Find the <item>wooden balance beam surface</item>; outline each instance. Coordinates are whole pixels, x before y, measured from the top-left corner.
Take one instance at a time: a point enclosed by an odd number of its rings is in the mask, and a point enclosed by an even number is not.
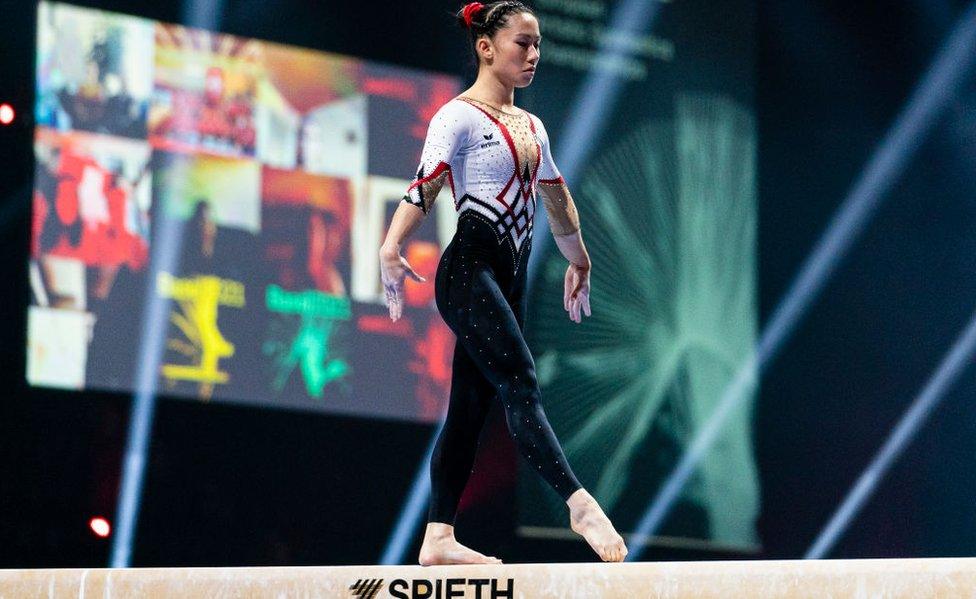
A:
[[[380,566],[189,568],[67,569],[0,570],[0,597],[147,598],[169,597],[194,598],[387,598],[436,599],[557,598],[755,598],[888,597],[921,598],[976,597],[976,558],[934,559],[683,562],[527,564],[463,566]]]

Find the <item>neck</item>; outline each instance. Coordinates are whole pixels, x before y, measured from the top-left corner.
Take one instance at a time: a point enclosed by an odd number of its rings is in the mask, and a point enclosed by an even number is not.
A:
[[[461,95],[467,95],[495,105],[501,108],[509,108],[514,106],[514,88],[505,84],[490,74],[488,70],[482,68],[475,83]]]

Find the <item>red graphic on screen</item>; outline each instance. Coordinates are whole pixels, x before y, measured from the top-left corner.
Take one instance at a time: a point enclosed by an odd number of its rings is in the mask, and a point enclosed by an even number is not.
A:
[[[426,282],[418,282],[408,277],[405,280],[405,287],[404,291],[406,304],[410,306],[419,307],[429,306],[434,299],[434,290],[433,281],[439,261],[439,245],[429,241],[414,240],[408,241],[405,253],[405,258],[415,271],[426,279]]]
[[[135,182],[127,181],[120,172],[114,172],[104,167],[95,159],[77,152],[66,142],[53,173],[56,183],[52,188],[54,197],[46,197],[43,188],[35,189],[33,200],[34,207],[32,252],[36,256],[42,253],[61,257],[78,259],[88,266],[114,266],[125,265],[134,270],[142,270],[148,259],[148,245],[145,239],[128,229],[127,220],[133,208],[133,193],[147,172],[142,171]],[[45,230],[53,232],[47,235],[42,234]]]
[[[259,75],[258,46],[255,41],[173,25],[161,24],[156,28],[156,46],[166,56],[180,55],[185,61],[206,64],[201,81],[195,70],[158,69],[155,85],[159,100],[154,104],[149,120],[150,140],[155,147],[190,152],[201,149],[222,154],[254,155],[256,139],[254,113]]]
[[[416,340],[414,344],[414,356],[409,365],[410,370],[419,376],[415,393],[418,403],[420,415],[424,420],[433,421],[438,419],[442,416],[441,412],[450,392],[452,366],[455,338],[453,333],[440,317],[432,317],[423,337]]]

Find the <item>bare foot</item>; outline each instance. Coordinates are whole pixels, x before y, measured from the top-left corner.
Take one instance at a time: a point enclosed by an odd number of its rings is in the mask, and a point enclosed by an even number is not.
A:
[[[617,532],[594,498],[585,489],[578,489],[566,502],[570,509],[571,529],[583,537],[604,562],[622,562],[628,552],[623,540]]]
[[[421,566],[456,564],[502,564],[500,559],[482,554],[461,544],[455,539],[453,526],[447,524],[431,522],[427,526],[423,543],[420,551],[419,562]]]

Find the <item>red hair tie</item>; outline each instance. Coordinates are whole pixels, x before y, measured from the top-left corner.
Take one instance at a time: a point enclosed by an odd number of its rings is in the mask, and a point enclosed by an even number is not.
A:
[[[467,27],[470,29],[474,15],[481,10],[485,6],[479,2],[471,2],[463,7],[463,18],[465,22]]]

